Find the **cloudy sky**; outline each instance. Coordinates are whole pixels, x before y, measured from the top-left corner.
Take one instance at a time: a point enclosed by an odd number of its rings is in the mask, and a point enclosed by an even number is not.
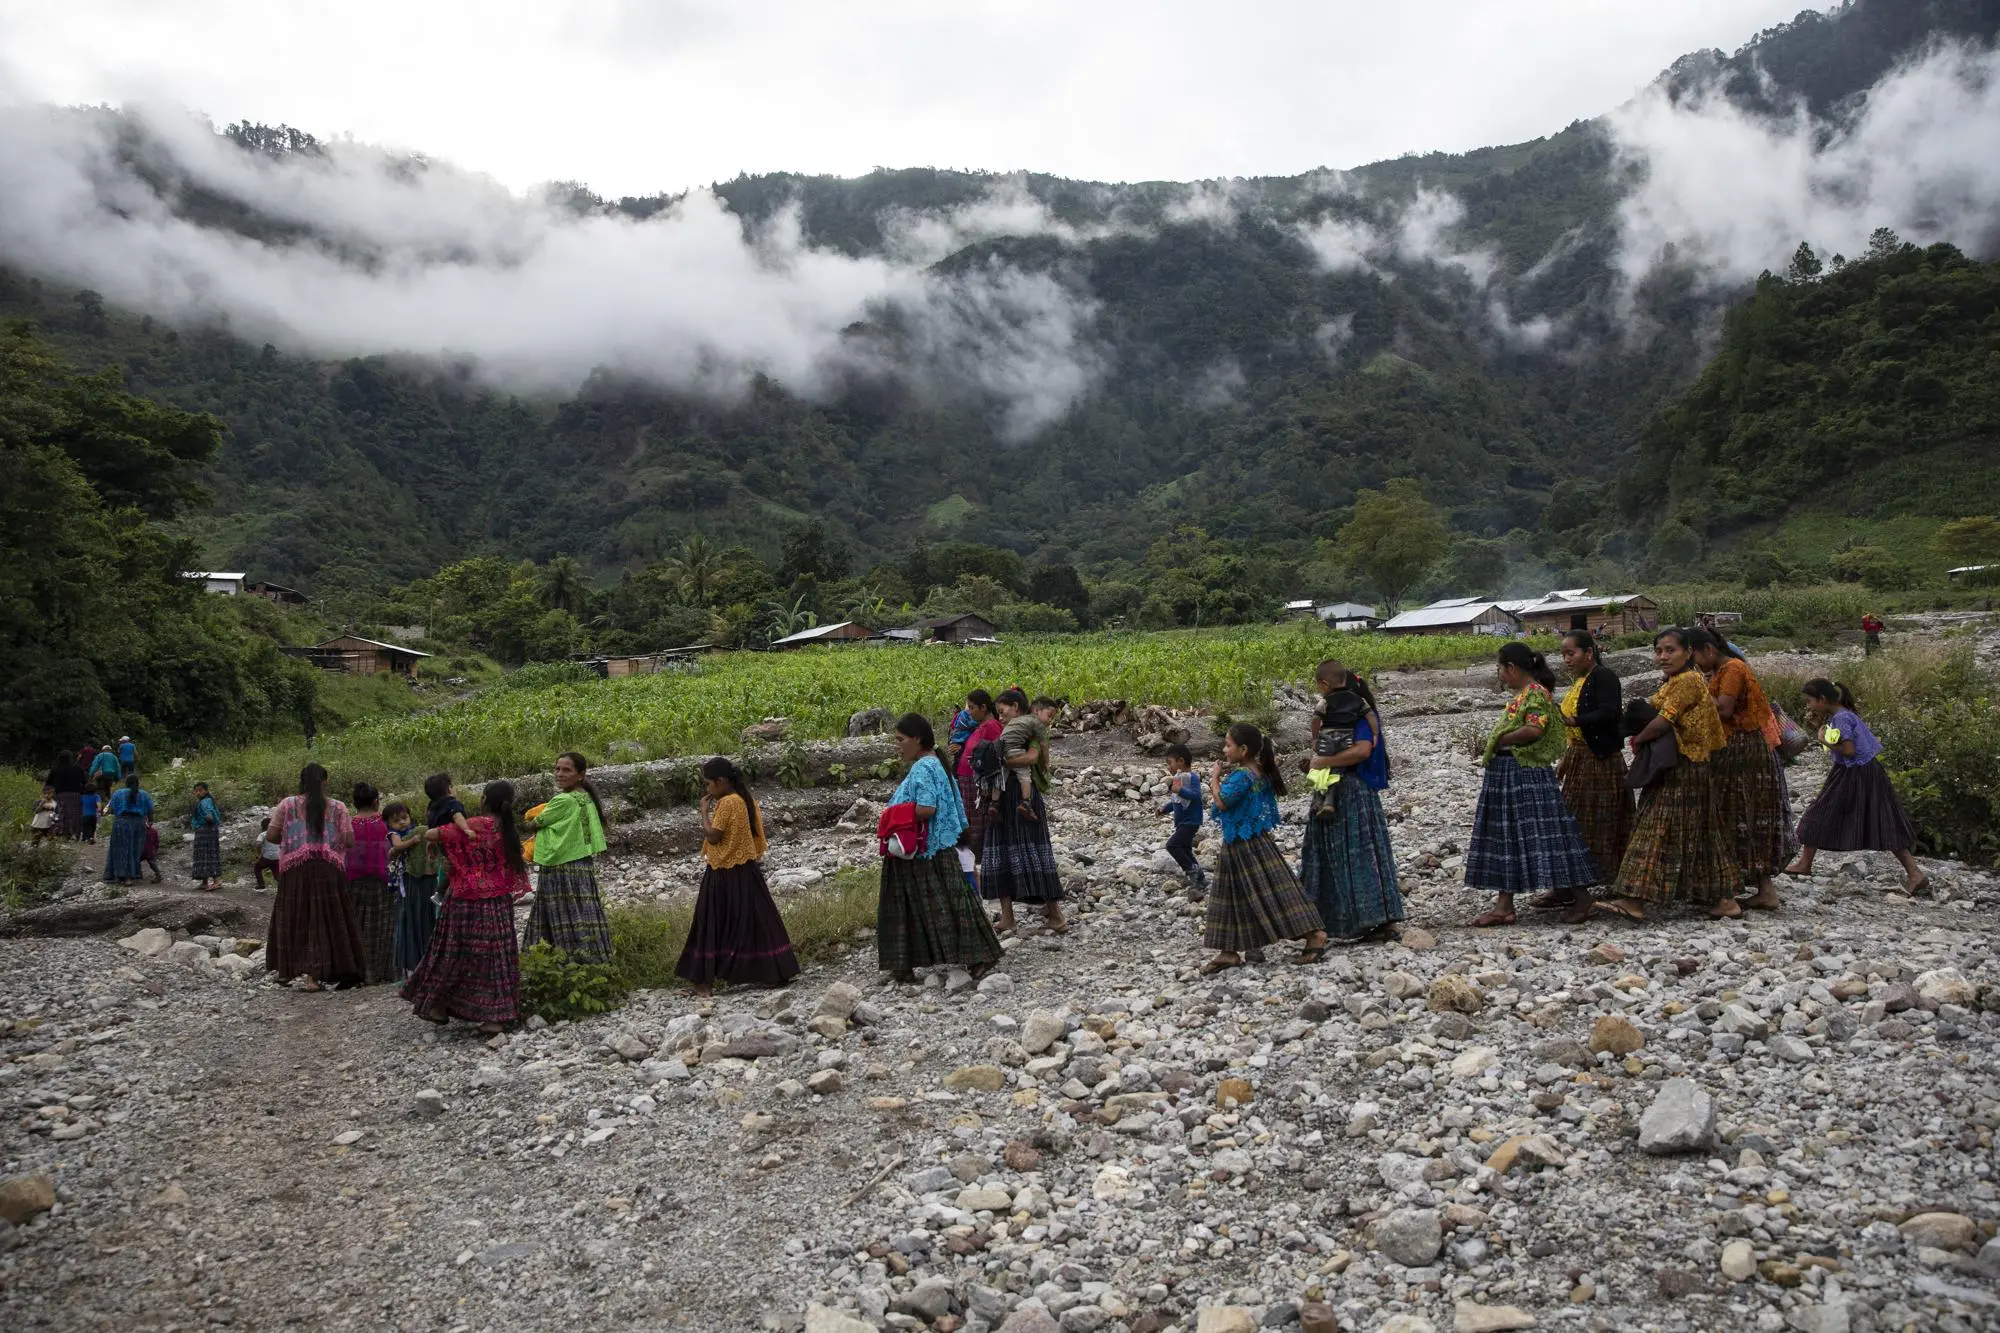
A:
[[[879,164],[1034,170],[1102,180],[1196,179],[1352,166],[1411,150],[1459,150],[1535,137],[1618,106],[1681,53],[1708,46],[1735,50],[1759,30],[1808,7],[1808,0],[1252,0],[1088,0],[850,0],[289,0],[12,0],[0,8],[0,97],[75,103],[171,102],[224,121],[248,118],[425,151],[520,188],[549,179],[577,179],[606,194],[652,193],[773,169],[857,175]]]

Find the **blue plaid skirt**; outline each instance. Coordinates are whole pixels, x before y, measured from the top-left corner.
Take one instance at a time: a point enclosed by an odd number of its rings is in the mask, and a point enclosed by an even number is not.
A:
[[[1465,882],[1471,888],[1504,893],[1526,893],[1594,885],[1602,881],[1575,816],[1566,803],[1553,768],[1523,766],[1511,755],[1497,755],[1487,764],[1465,863]]]
[[[1356,939],[1392,922],[1403,921],[1406,912],[1398,888],[1389,833],[1378,793],[1351,774],[1338,785],[1331,812],[1308,819],[1299,878],[1307,896],[1314,900],[1328,935],[1343,939]]]

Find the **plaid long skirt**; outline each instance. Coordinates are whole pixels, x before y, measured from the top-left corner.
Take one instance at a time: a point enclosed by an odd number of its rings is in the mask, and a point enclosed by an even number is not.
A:
[[[121,814],[114,817],[103,875],[104,882],[113,883],[124,880],[138,880],[141,876],[141,863],[144,856],[147,823],[145,816],[138,814]]]
[[[431,900],[438,887],[438,876],[404,876],[404,893],[398,908],[393,939],[393,961],[399,975],[407,975],[415,970],[427,953],[438,918],[438,906]]]
[[[899,974],[920,967],[956,964],[970,968],[991,965],[1002,957],[1002,946],[979,900],[960,873],[954,853],[948,848],[938,854],[910,859],[883,858],[877,924],[878,964],[881,970]]]
[[[1711,757],[1719,824],[1732,831],[1735,855],[1744,883],[1751,883],[1773,874],[1784,864],[1784,812],[1776,773],[1771,762],[1772,750],[1760,733],[1733,732],[1726,747]]]
[[[790,938],[757,860],[724,869],[708,868],[703,874],[686,943],[676,966],[676,975],[698,986],[718,982],[775,987],[785,985],[801,971]]]
[[[1888,773],[1877,759],[1861,765],[1834,765],[1814,803],[1799,820],[1798,838],[1805,847],[1836,852],[1869,851],[1908,851],[1915,843],[1914,829],[1901,808]]]
[[[198,881],[219,879],[222,873],[222,862],[219,831],[214,825],[194,830],[192,849],[192,877]]]
[[[1519,893],[1591,886],[1601,880],[1578,821],[1565,801],[1553,768],[1522,766],[1513,756],[1502,754],[1487,762],[1465,862],[1465,882],[1469,888],[1504,893]]]
[[[57,828],[64,836],[79,840],[83,835],[82,794],[78,792],[57,793],[58,819]]]
[[[505,895],[487,898],[447,898],[426,954],[399,994],[421,1013],[438,1013],[476,1023],[510,1023],[521,1017],[521,986],[511,898]]]
[[[346,891],[344,870],[316,856],[280,872],[270,921],[266,951],[267,967],[285,981],[304,974],[320,982],[349,984],[361,982],[366,975],[365,952],[355,908]]]
[[[1742,881],[1734,853],[1734,837],[1719,821],[1712,762],[1693,763],[1682,760],[1666,770],[1660,779],[1642,791],[1632,838],[1610,893],[1647,902],[1662,902],[1678,898],[1707,906],[1735,893]]]
[[[1800,852],[1801,845],[1797,832],[1786,766],[1776,749],[1772,749],[1770,755],[1779,795],[1783,854],[1786,864]]]
[[[955,779],[968,822],[965,841],[977,857],[983,846],[985,828],[992,813],[980,799],[980,784],[972,774],[956,774]]]
[[[541,866],[536,883],[535,899],[520,943],[523,950],[543,941],[581,961],[609,962],[611,957],[610,929],[595,875],[593,859],[588,857],[559,865]]]
[[[1305,895],[1315,902],[1321,920],[1329,935],[1346,939],[1358,938],[1392,922],[1404,920],[1404,906],[1397,885],[1392,847],[1378,792],[1351,776],[1339,784],[1334,814],[1308,820],[1299,878]]]
[[[363,878],[349,881],[347,888],[360,927],[367,984],[381,984],[397,980],[401,974],[394,963],[394,945],[398,900],[385,881],[379,879]]]
[[[1599,884],[1616,873],[1628,845],[1635,819],[1634,796],[1626,782],[1627,766],[1622,750],[1600,758],[1586,744],[1572,743],[1557,768],[1563,799],[1575,816],[1593,862],[1600,872]]]
[[[1322,919],[1268,831],[1255,837],[1223,844],[1207,901],[1204,935],[1205,946],[1219,951],[1239,953],[1284,939],[1301,939],[1322,928]]]
[[[979,861],[981,894],[987,901],[1005,899],[1027,904],[1044,904],[1062,901],[1064,897],[1049,833],[1047,808],[1042,796],[1032,785],[1011,781],[997,801],[998,811],[984,832]],[[1020,811],[1020,797],[1025,787],[1032,818]]]

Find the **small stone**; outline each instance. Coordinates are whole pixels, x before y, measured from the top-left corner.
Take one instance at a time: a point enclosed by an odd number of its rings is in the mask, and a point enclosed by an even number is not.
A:
[[[1301,1004],[1298,1010],[1298,1016],[1302,1021],[1315,1024],[1322,1023],[1331,1017],[1332,1007],[1324,1001],[1317,999],[1308,999]]]
[[[1468,1041],[1476,1035],[1477,1029],[1470,1019],[1459,1013],[1445,1013],[1438,1018],[1432,1028],[1434,1034],[1447,1040],[1460,1041]]]
[[[1640,1121],[1639,1146],[1643,1152],[1658,1155],[1701,1150],[1715,1142],[1717,1111],[1713,1099],[1689,1078],[1673,1078],[1665,1081]]]
[[[54,1206],[56,1197],[53,1179],[45,1174],[12,1178],[0,1184],[0,1218],[15,1226],[22,1226]]]
[[[1616,944],[1607,941],[1601,942],[1590,950],[1588,956],[1592,962],[1604,965],[1616,964],[1623,961],[1626,955],[1624,950]]]
[[[1770,1034],[1769,1023],[1760,1015],[1746,1006],[1738,1003],[1724,1004],[1718,1024],[1722,1031],[1739,1035],[1749,1040],[1761,1040]]]
[[[364,1136],[364,1132],[359,1130],[347,1130],[335,1135],[331,1141],[337,1146],[350,1146],[360,1141]]]
[[[1015,1310],[998,1329],[998,1333],[1061,1333],[1060,1324],[1044,1309],[1031,1306]]]
[[[1373,1236],[1377,1248],[1391,1260],[1407,1267],[1422,1267],[1435,1260],[1443,1245],[1442,1222],[1438,1212],[1427,1209],[1396,1209],[1374,1223]]]
[[[1537,1324],[1532,1314],[1512,1305],[1491,1306],[1464,1301],[1455,1305],[1453,1327],[1454,1333],[1505,1333],[1510,1330],[1533,1329]]]
[[[998,1092],[1007,1084],[1007,1075],[1000,1067],[992,1065],[968,1065],[954,1070],[943,1079],[945,1088],[958,1091]]]
[[[1029,1055],[1040,1055],[1061,1039],[1066,1031],[1066,1021],[1060,1013],[1048,1010],[1035,1010],[1030,1013],[1022,1026],[1019,1039],[1020,1045]]]
[[[906,1099],[893,1096],[878,1096],[866,1099],[865,1105],[872,1110],[888,1112],[904,1110],[908,1104]]]
[[[1812,1048],[1799,1037],[1788,1035],[1778,1035],[1768,1039],[1767,1046],[1771,1053],[1790,1063],[1810,1063],[1814,1058]]]
[[[117,941],[121,946],[145,957],[155,957],[166,953],[174,942],[171,933],[159,927],[147,927]]]
[[[1560,1167],[1566,1163],[1566,1157],[1560,1145],[1551,1137],[1543,1135],[1509,1137],[1488,1157],[1485,1164],[1496,1172],[1504,1175],[1518,1163],[1532,1170],[1548,1166]]]
[[[1232,1102],[1240,1106],[1250,1104],[1254,1099],[1253,1085],[1247,1080],[1240,1078],[1221,1079],[1217,1089],[1216,1100],[1218,1106],[1227,1109]]]
[[[1479,1012],[1484,1006],[1483,994],[1468,980],[1457,974],[1445,974],[1430,984],[1427,996],[1428,1007],[1435,1012],[1453,1012],[1468,1014]]]
[[[422,1119],[434,1119],[442,1116],[446,1108],[443,1094],[436,1088],[426,1088],[413,1095],[411,1103],[412,1115]]]
[[[1449,1068],[1454,1078],[1475,1078],[1500,1064],[1498,1050],[1490,1047],[1473,1047],[1454,1057]]]
[[[951,1283],[940,1280],[929,1280],[919,1284],[893,1301],[892,1310],[929,1321],[934,1321],[950,1312],[953,1301]]]
[[[179,1183],[175,1182],[167,1185],[152,1201],[156,1206],[167,1207],[186,1206],[190,1201],[190,1196]]]
[[[1589,1050],[1594,1053],[1608,1052],[1616,1056],[1624,1056],[1643,1048],[1645,1041],[1639,1029],[1625,1017],[1618,1015],[1605,1015],[1598,1018],[1593,1026],[1589,1040]]]
[[[805,1320],[804,1333],[876,1333],[874,1325],[836,1310],[815,1303],[808,1306]]]
[[[1758,1272],[1765,1280],[1779,1286],[1790,1288],[1800,1286],[1803,1281],[1803,1271],[1798,1267],[1773,1259],[1764,1261],[1758,1265]]]
[[[1393,1315],[1378,1328],[1377,1333],[1436,1333],[1435,1324],[1420,1315]]]
[[[960,1192],[955,1201],[955,1207],[967,1212],[989,1211],[998,1213],[1008,1211],[1012,1201],[1012,1195],[1006,1190],[988,1186],[969,1186]]]
[[[1320,1301],[1308,1301],[1299,1307],[1298,1316],[1301,1326],[1301,1333],[1340,1333],[1337,1316],[1332,1307]]]
[[[1723,1246],[1720,1261],[1720,1269],[1724,1277],[1733,1282],[1743,1282],[1755,1276],[1757,1270],[1754,1246],[1747,1240],[1739,1238],[1730,1241]]]
[[[1927,1212],[1913,1216],[1902,1223],[1898,1229],[1906,1241],[1914,1245],[1927,1246],[1942,1250],[1971,1250],[1978,1237],[1977,1224],[1968,1216],[1950,1212]]]
[[[1948,967],[1925,972],[1916,976],[1911,984],[1920,998],[1939,1004],[1953,1004],[1969,1008],[1977,1003],[1978,989],[1954,968]]]
[[[1009,1170],[1018,1173],[1026,1173],[1039,1170],[1043,1162],[1042,1152],[1026,1142],[1015,1140],[1006,1144],[1002,1153],[1003,1162]]]
[[[839,1092],[843,1086],[843,1078],[839,1070],[833,1069],[821,1069],[807,1078],[806,1085],[809,1091],[817,1095],[826,1096]]]
[[[637,1062],[646,1059],[651,1053],[651,1047],[642,1039],[630,1031],[620,1031],[615,1033],[608,1039],[607,1044],[613,1052],[626,1061]]]
[[[1257,1333],[1257,1323],[1250,1308],[1242,1306],[1215,1306],[1199,1310],[1195,1327],[1197,1333]]]
[[[1429,951],[1437,948],[1437,939],[1431,932],[1420,927],[1411,927],[1405,926],[1399,937],[1399,943],[1404,947],[1413,951]]]

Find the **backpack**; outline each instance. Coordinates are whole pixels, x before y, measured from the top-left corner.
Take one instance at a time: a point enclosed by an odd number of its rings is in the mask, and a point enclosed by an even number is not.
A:
[[[917,816],[915,802],[902,802],[885,807],[877,822],[878,851],[881,857],[908,860],[923,855],[927,850],[928,824]]]
[[[972,751],[971,770],[978,784],[990,794],[999,792],[1004,782],[1006,771],[999,742],[991,739],[980,742]]]

